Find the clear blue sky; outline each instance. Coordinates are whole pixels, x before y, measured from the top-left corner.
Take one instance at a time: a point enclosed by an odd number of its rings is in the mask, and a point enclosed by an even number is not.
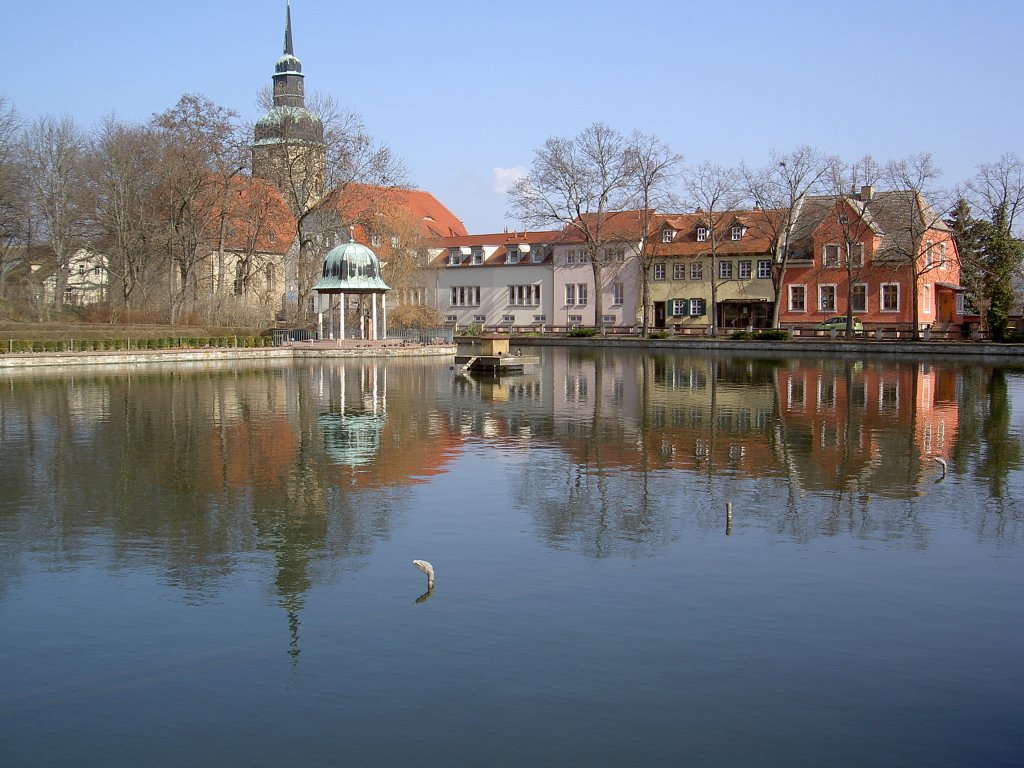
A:
[[[799,2],[676,3],[658,0],[613,3],[600,0],[518,0],[514,2],[292,0],[295,48],[307,76],[307,92],[324,91],[363,116],[370,131],[406,161],[413,184],[433,193],[476,233],[508,227],[505,195],[495,190],[496,171],[529,166],[535,149],[550,135],[572,135],[595,121],[656,134],[691,163],[762,164],[770,150],[809,144],[853,161],[869,152],[881,161],[920,151],[932,151],[950,187],[972,174],[976,165],[1010,151],[1024,156],[1020,66],[1024,5],[1010,0]],[[181,93],[198,92],[252,120],[257,90],[267,85],[283,42],[284,0],[179,0],[175,3],[21,0],[5,10],[8,72],[0,89],[25,117],[68,114],[88,128],[110,113],[137,122],[174,105]]]

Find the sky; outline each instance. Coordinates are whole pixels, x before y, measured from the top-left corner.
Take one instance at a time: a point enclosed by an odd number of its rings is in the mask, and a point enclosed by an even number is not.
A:
[[[550,136],[572,136],[598,120],[628,134],[635,130],[655,135],[691,163],[765,165],[772,150],[784,152],[806,144],[851,161],[870,154],[880,161],[931,151],[950,188],[1009,151],[1024,157],[1020,51],[1024,4],[1009,0],[887,0],[838,3],[734,0],[729,4],[592,0],[518,0],[514,3],[399,0],[372,3],[337,0],[291,0],[295,53],[303,63],[307,93],[323,92],[362,116],[370,133],[405,161],[412,185],[432,193],[475,233],[499,232],[518,223],[508,217],[507,185],[530,166],[537,148]],[[183,93],[199,93],[253,121],[260,115],[255,94],[270,83],[274,62],[282,52],[285,0],[178,0],[174,3],[50,0],[22,1],[4,11],[9,49],[1,92],[25,118],[68,114],[89,130],[107,116],[138,123],[173,106]]]

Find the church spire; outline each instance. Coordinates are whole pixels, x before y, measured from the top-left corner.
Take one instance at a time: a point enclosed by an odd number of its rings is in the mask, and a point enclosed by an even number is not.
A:
[[[290,0],[288,0],[286,4],[286,23],[284,45],[284,54],[294,56],[290,10]]]

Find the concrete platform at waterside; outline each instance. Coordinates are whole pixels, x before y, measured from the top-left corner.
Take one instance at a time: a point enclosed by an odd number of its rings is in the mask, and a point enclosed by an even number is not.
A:
[[[402,358],[454,356],[456,351],[455,344],[413,344],[391,341],[348,341],[296,342],[277,347],[179,349],[155,350],[136,350],[0,354],[0,369],[17,369],[38,367],[73,366],[145,365],[156,363],[184,363],[253,360],[282,360],[312,358]]]

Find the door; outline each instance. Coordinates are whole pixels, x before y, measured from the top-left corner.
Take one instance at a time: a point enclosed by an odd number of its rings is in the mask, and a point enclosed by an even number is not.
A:
[[[664,329],[666,326],[666,302],[654,302],[653,306],[654,310],[654,328],[659,329]]]

